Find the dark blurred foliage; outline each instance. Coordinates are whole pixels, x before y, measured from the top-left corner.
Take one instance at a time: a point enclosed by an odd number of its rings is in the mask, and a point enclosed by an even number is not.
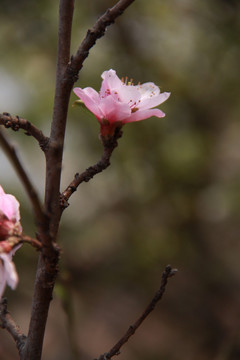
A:
[[[239,44],[240,22],[240,3],[236,0],[172,0],[138,0],[108,29],[104,38],[99,40],[84,64],[77,86],[100,88],[102,71],[114,68],[120,77],[126,76],[140,82],[153,81],[164,91],[171,91],[171,98],[160,107],[167,113],[164,119],[154,118],[124,127],[124,135],[113,155],[110,167],[87,184],[83,184],[70,200],[70,206],[64,214],[59,240],[63,250],[59,277],[47,327],[43,358],[47,360],[91,359],[108,350],[140,314],[159,286],[162,269],[169,263],[180,270],[170,281],[165,295],[159,306],[124,348],[119,358],[145,360],[237,360],[240,356],[240,261],[240,216],[240,126],[239,122],[240,102],[240,49]],[[58,1],[6,1],[0,0],[1,94],[0,109],[27,118],[48,133],[52,110],[55,74]],[[69,183],[75,172],[83,170],[101,157],[102,149],[98,136],[99,127],[96,120],[80,109],[70,107],[63,170],[62,189]],[[37,255],[27,244],[14,256],[21,280],[16,292],[7,290],[10,311],[26,333],[28,325]],[[16,146],[42,196],[44,183],[44,158],[34,141],[23,134],[8,131],[7,135]],[[75,52],[86,31],[113,1],[78,1],[74,18],[72,52]],[[25,232],[34,235],[34,225],[29,202],[10,165],[2,153],[0,180],[6,191],[14,193],[21,201],[22,219]],[[0,359],[18,359],[15,346],[7,332],[1,330],[0,345]],[[71,103],[77,98],[73,94]]]

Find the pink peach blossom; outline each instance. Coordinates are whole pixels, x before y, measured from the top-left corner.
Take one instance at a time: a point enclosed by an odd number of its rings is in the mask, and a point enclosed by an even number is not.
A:
[[[19,203],[14,196],[10,194],[6,194],[1,186],[0,187],[0,241],[4,240],[10,236],[13,235],[20,235],[22,232],[22,228],[20,222]]]
[[[74,89],[75,94],[82,100],[85,105],[97,118],[101,126],[101,135],[112,135],[117,126],[121,126],[127,123],[143,120],[153,116],[159,117],[160,118],[166,115],[159,109],[152,109],[167,100],[170,95],[169,92],[160,93],[160,88],[151,82],[145,83],[141,85],[135,85],[131,82],[122,82],[116,74],[114,70],[111,69],[102,73],[102,85],[99,93],[92,88],[88,87],[83,89],[79,88]]]

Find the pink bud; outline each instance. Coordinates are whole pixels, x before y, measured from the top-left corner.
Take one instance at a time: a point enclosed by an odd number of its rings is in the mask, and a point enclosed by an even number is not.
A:
[[[0,241],[7,239],[9,236],[16,235],[20,235],[22,232],[22,228],[20,222],[19,203],[13,195],[5,193],[1,186],[0,187]]]

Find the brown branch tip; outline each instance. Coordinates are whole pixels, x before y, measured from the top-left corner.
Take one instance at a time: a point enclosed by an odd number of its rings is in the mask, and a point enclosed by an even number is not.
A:
[[[157,291],[152,299],[141,315],[136,321],[133,325],[130,325],[127,331],[119,341],[106,353],[102,355],[97,359],[93,359],[96,360],[110,360],[112,357],[120,354],[120,350],[123,345],[128,341],[131,336],[133,336],[136,331],[140,326],[143,322],[154,309],[156,305],[161,299],[165,291],[168,280],[168,279],[176,274],[178,270],[177,269],[173,269],[169,264],[165,269],[162,274],[161,282],[159,290]]]
[[[88,57],[90,49],[93,47],[98,39],[104,36],[107,27],[114,23],[117,17],[121,16],[126,9],[135,1],[133,0],[119,0],[113,7],[108,9],[102,16],[100,16],[92,28],[88,30],[86,35],[78,49],[75,55],[71,56],[71,61],[67,68],[67,72],[74,82],[78,80],[78,73],[82,67],[84,60]]]
[[[0,115],[0,125],[2,125],[6,128],[10,128],[14,131],[19,131],[17,130],[21,129],[25,130],[25,134],[29,136],[33,136],[38,142],[40,147],[43,151],[45,151],[49,141],[48,137],[47,137],[43,134],[41,130],[40,130],[30,122],[28,120],[21,118],[18,116],[11,116],[9,113],[5,112],[1,114]]]

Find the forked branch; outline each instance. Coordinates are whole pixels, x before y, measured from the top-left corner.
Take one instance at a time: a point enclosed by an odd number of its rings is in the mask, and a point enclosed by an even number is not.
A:
[[[44,213],[32,186],[19,160],[15,150],[7,141],[3,141],[18,172],[22,176],[23,182],[29,186],[29,195],[35,210],[35,217],[38,212],[42,216],[44,221],[38,224],[38,239],[42,243],[36,275],[30,322],[27,339],[21,332],[8,313],[5,304],[1,304],[1,314],[2,326],[6,327],[17,343],[21,360],[27,360],[32,359],[41,360],[42,347],[49,307],[57,274],[60,250],[56,245],[56,241],[62,209],[59,208],[59,194],[62,164],[62,158],[69,100],[73,85],[77,79],[79,71],[91,47],[95,44],[96,40],[104,35],[106,27],[113,23],[134,0],[119,0],[116,5],[106,12],[87,33],[75,56],[70,59],[71,28],[74,5],[74,0],[60,0],[59,13],[58,44],[56,87],[50,138],[45,137],[36,127],[26,120],[6,113],[0,115],[0,124],[15,131],[24,129],[27,135],[33,136],[39,143],[46,156],[46,179]],[[85,171],[80,178],[75,178],[71,187],[66,189],[67,193],[64,195],[67,202],[73,191],[82,181],[87,181],[110,164],[109,159],[117,143],[109,145],[104,144],[104,154],[99,163]]]

